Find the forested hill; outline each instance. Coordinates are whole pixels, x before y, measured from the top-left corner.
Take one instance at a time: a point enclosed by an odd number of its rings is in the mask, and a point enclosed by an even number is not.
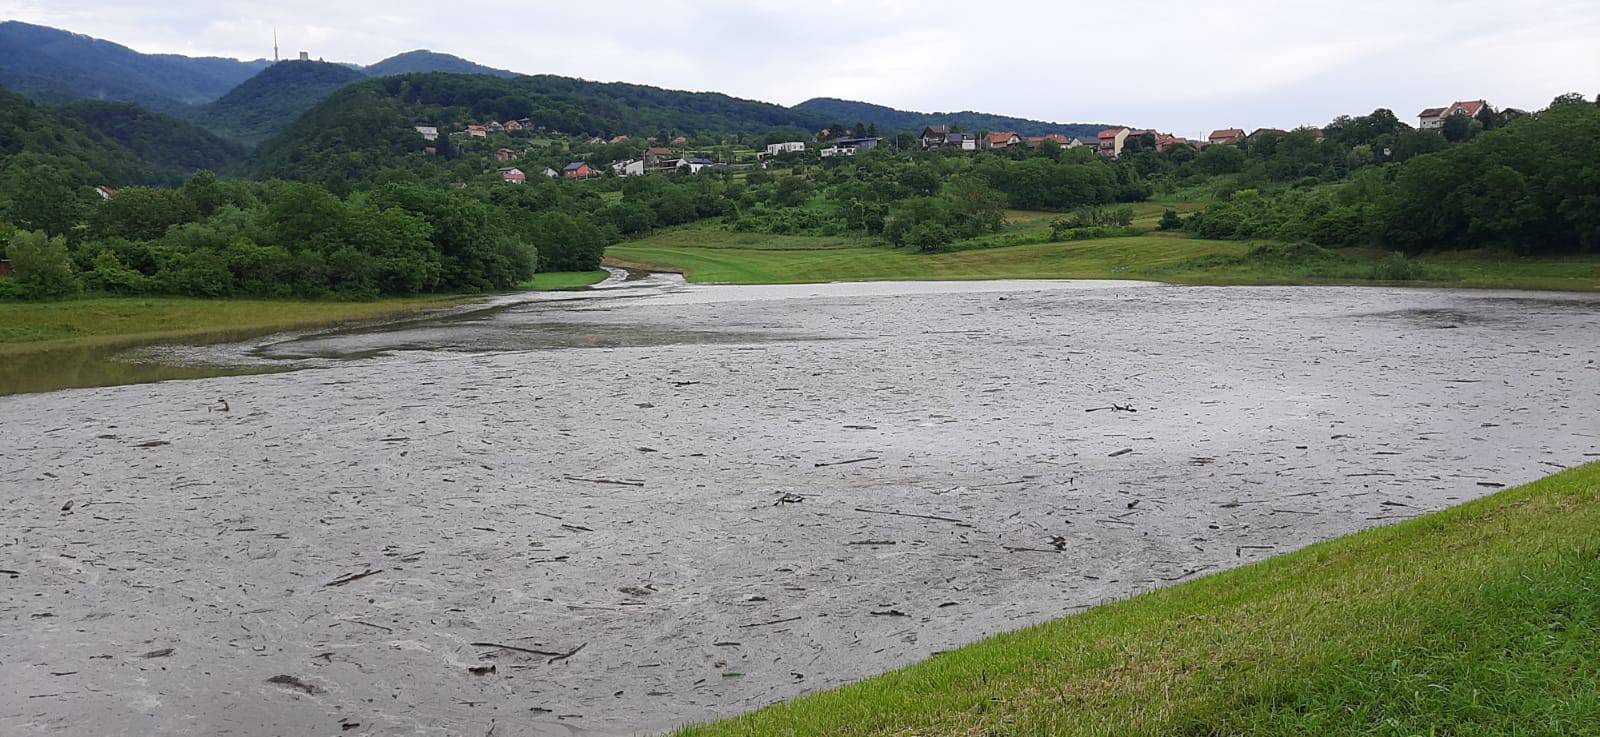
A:
[[[264,176],[326,181],[342,178],[361,180],[382,169],[407,166],[422,154],[425,144],[412,127],[420,122],[437,126],[443,131],[459,130],[466,124],[527,118],[552,134],[578,136],[714,135],[792,130],[796,136],[823,127],[825,120],[773,104],[735,98],[720,94],[676,91],[631,84],[594,82],[554,76],[523,76],[508,79],[435,73],[387,77],[345,87],[315,107],[255,153],[253,170]]]
[[[347,66],[319,61],[287,61],[275,64],[241,84],[219,99],[190,113],[186,116],[210,130],[246,143],[258,143],[286,128],[309,109],[338,89],[367,78],[364,74]]]
[[[1057,123],[996,115],[971,111],[947,113],[927,113],[900,110],[875,104],[824,97],[811,99],[796,105],[792,109],[826,118],[835,124],[852,125],[858,122],[875,125],[881,133],[909,132],[916,133],[928,126],[939,125],[958,126],[967,133],[1005,131],[1014,132],[1023,136],[1040,136],[1050,134],[1059,134],[1071,137],[1093,136],[1112,125],[1093,123]]]
[[[514,77],[517,73],[485,66],[453,55],[425,50],[415,50],[393,56],[366,67],[362,70],[369,76],[382,77],[416,73],[439,72],[457,74],[483,74],[500,77]]]
[[[144,54],[114,43],[52,28],[13,21],[0,22],[0,85],[41,101],[56,103],[79,99],[131,101],[155,110],[170,111],[186,105],[202,104],[219,97],[268,66],[271,62]]]
[[[197,170],[226,171],[244,160],[245,150],[240,144],[223,138],[197,126],[170,116],[149,111],[133,103],[119,102],[81,101],[58,108],[60,114],[113,141],[137,157],[149,175],[143,181],[180,182]]]

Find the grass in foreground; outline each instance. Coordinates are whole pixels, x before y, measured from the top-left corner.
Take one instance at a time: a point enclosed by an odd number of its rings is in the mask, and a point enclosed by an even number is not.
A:
[[[716,724],[685,729],[680,737],[840,735],[1317,735],[1571,735],[1600,733],[1600,464],[1592,464],[1441,513],[1370,531],[976,644],[903,670]]]

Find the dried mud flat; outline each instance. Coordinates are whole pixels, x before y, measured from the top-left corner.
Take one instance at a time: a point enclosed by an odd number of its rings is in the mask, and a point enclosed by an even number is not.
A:
[[[342,340],[368,359],[318,370],[0,398],[0,733],[8,735],[595,735],[649,732],[746,710],[890,669],[987,635],[1454,504],[1594,458],[1600,446],[1600,300],[1579,296],[1328,288],[1051,288],[1015,283],[944,293],[932,287],[697,288],[512,308],[462,328],[516,333],[560,329],[562,348],[377,351],[372,335],[296,341],[291,353],[338,354]]]

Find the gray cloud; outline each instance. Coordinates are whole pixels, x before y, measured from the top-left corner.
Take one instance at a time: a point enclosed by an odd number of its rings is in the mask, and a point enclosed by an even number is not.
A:
[[[1423,107],[1482,96],[1501,106],[1537,108],[1562,91],[1600,92],[1600,0],[1347,0],[1342,3],[1248,0],[1220,4],[1155,0],[1117,4],[1018,0],[1003,4],[938,0],[820,0],[808,3],[727,0],[582,3],[488,0],[467,5],[414,0],[145,1],[3,0],[0,15],[103,37],[143,51],[259,58],[270,54],[274,26],[286,51],[366,64],[412,48],[430,48],[516,71],[636,82],[680,89],[713,90],[789,105],[817,95],[843,97],[920,110],[970,109],[1063,121],[1120,122],[1196,136],[1216,127],[1291,127],[1388,106],[1405,120]]]

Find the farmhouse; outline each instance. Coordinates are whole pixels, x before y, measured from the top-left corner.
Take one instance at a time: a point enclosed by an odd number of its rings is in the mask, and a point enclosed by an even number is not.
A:
[[[418,125],[413,127],[423,139],[430,142],[437,140],[439,135],[437,127],[426,125]]]
[[[1020,136],[1013,132],[992,132],[980,139],[980,146],[984,149],[1001,149],[1020,144],[1022,140]]]
[[[484,126],[478,125],[468,125],[466,128],[466,132],[469,137],[474,138],[486,139],[488,134],[487,130]]]
[[[520,184],[525,183],[526,179],[525,173],[519,169],[514,167],[498,169],[504,183]]]
[[[1236,145],[1242,142],[1245,138],[1245,133],[1242,129],[1234,128],[1214,130],[1208,137],[1208,143],[1211,145]]]
[[[502,163],[508,162],[514,157],[515,153],[511,148],[499,148],[495,154],[497,160]]]
[[[664,147],[650,147],[645,151],[643,160],[646,167],[653,168],[657,168],[666,165],[672,160],[674,153],[672,149]]]
[[[570,163],[563,169],[562,176],[569,179],[583,179],[598,175],[600,174],[585,162],[580,161]]]

